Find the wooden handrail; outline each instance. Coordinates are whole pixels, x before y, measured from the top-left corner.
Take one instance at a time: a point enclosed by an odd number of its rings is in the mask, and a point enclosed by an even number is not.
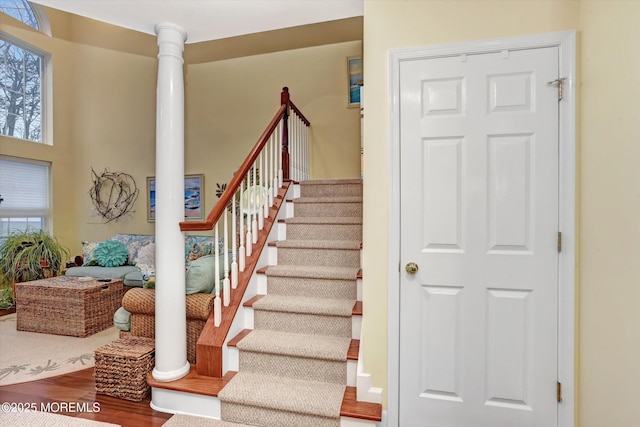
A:
[[[281,92],[280,107],[255,145],[236,172],[223,193],[218,202],[210,212],[205,220],[199,221],[180,222],[179,224],[181,231],[201,231],[213,229],[216,223],[221,217],[223,213],[266,144],[281,121],[283,122],[282,133],[282,141],[280,141],[282,148],[282,162],[283,180],[289,180],[288,124],[289,111],[290,107],[298,117],[303,121],[306,126],[310,126],[310,122],[290,99],[288,87],[284,87]]]
[[[289,102],[291,109],[293,109],[297,116],[304,122],[306,126],[310,126],[310,122],[302,113],[292,101],[289,101]]]
[[[183,231],[194,231],[211,230],[220,218],[242,182],[265,145],[280,122],[287,107],[286,105],[281,105],[277,112],[261,136],[228,185],[217,203],[204,221],[180,222],[180,229]]]

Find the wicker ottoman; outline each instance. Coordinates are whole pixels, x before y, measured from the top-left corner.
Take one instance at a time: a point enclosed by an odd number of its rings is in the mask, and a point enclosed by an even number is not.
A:
[[[153,369],[155,362],[155,351],[154,340],[149,338],[131,336],[126,338],[121,338],[111,343],[102,346],[95,351],[95,373],[96,393],[102,394],[133,401],[141,401],[148,395],[150,388],[147,382],[147,375]]]
[[[113,326],[113,315],[120,305],[124,293],[122,280],[115,279],[108,282],[101,282],[94,278],[84,278],[65,276],[58,276],[51,278],[20,283],[16,283],[16,297],[17,331],[23,331],[82,337],[89,336]]]

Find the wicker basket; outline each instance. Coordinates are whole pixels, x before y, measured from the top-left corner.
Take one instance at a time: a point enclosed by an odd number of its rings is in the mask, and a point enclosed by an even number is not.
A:
[[[155,362],[155,355],[154,340],[149,338],[131,336],[126,338],[122,338],[98,348],[95,352],[95,375],[96,393],[102,394],[133,401],[141,401],[148,395],[150,388],[147,382],[147,375],[153,369]]]
[[[124,292],[122,280],[112,280],[108,282],[99,282],[95,279],[85,279],[77,277],[59,276],[51,278],[16,284],[16,294],[17,330],[24,331],[81,337],[86,337],[113,326],[113,315],[120,306]]]

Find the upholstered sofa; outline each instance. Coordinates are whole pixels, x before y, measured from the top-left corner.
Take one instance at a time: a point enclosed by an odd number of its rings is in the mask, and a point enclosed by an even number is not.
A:
[[[124,279],[124,286],[135,287],[142,287],[149,278],[155,275],[155,236],[151,235],[125,234],[116,234],[110,240],[122,243],[128,252],[127,258],[122,265],[114,266],[103,266],[96,260],[95,253],[102,242],[83,241],[82,265],[68,268],[64,274],[78,277],[87,276],[108,279]],[[214,251],[214,240],[213,236],[190,235],[185,237],[185,267],[188,268],[191,262],[205,255],[211,255]]]

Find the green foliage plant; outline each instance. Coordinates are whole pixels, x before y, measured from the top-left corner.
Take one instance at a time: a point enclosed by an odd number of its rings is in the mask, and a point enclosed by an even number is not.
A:
[[[69,250],[58,242],[57,238],[42,230],[32,231],[28,230],[13,233],[0,242],[0,273],[9,281],[15,283],[42,279],[54,276],[60,273],[63,266],[69,256]]]

